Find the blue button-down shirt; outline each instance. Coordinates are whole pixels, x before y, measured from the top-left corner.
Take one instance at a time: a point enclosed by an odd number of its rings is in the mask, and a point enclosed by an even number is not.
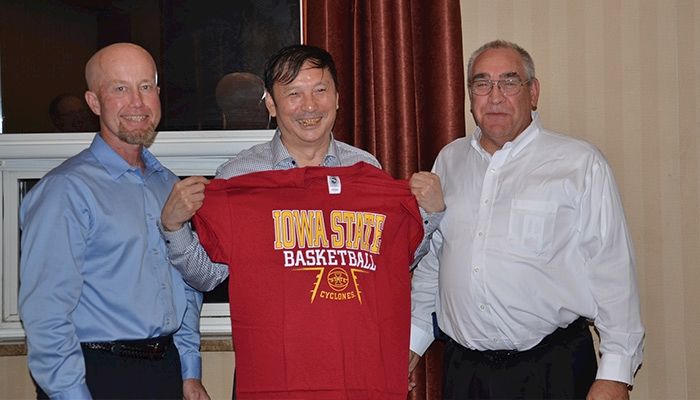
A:
[[[23,199],[20,211],[21,236],[20,287],[20,313],[27,336],[29,368],[36,381],[52,398],[66,399],[91,398],[85,382],[85,371],[80,342],[141,339],[173,334],[181,358],[183,378],[201,378],[201,360],[199,352],[199,311],[201,307],[201,294],[186,285],[178,272],[171,266],[158,227],[160,211],[177,177],[161,165],[147,149],[143,150],[144,169],[130,166],[97,135],[91,146],[48,173]]]

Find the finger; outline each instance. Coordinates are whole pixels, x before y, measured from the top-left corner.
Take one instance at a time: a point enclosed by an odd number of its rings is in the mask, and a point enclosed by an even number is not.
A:
[[[205,187],[210,181],[203,177],[189,177],[176,183],[173,188],[173,191],[183,192],[198,191],[203,191]]]
[[[412,188],[422,188],[430,186],[430,181],[424,178],[417,178],[409,182],[409,186]]]
[[[430,178],[430,173],[422,171],[420,172],[414,173],[411,177],[409,181],[411,183],[427,182]]]
[[[198,183],[204,184],[208,184],[210,181],[209,179],[202,176],[190,176],[181,180],[180,183],[184,183],[188,185]]]
[[[185,191],[186,191],[188,195],[192,196],[193,195],[203,195],[204,192],[206,187],[205,184],[199,183],[193,185],[186,188]]]

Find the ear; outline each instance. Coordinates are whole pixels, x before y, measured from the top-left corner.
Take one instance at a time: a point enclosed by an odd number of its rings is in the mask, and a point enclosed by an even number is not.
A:
[[[533,78],[530,83],[529,85],[530,99],[531,107],[532,111],[537,109],[538,100],[539,96],[540,88],[539,82],[537,78]]]
[[[264,95],[265,103],[267,109],[270,117],[276,117],[276,108],[274,100],[271,94],[266,90]]]
[[[85,98],[86,102],[94,114],[99,116],[101,111],[100,106],[99,100],[96,93],[95,93],[91,91],[86,91],[84,97],[85,95]]]

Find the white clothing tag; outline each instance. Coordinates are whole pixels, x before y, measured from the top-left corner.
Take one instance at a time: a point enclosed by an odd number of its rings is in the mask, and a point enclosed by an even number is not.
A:
[[[328,193],[331,194],[340,194],[341,192],[341,181],[339,177],[337,176],[327,176],[328,189]]]

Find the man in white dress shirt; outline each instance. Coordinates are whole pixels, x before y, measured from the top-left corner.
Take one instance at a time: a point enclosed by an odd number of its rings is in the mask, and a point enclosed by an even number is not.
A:
[[[443,398],[447,399],[570,398],[607,399],[628,399],[635,372],[641,364],[644,329],[641,323],[633,250],[620,199],[611,170],[602,154],[590,144],[542,128],[536,109],[540,88],[530,55],[517,44],[495,40],[474,51],[468,63],[468,80],[471,111],[478,127],[473,136],[457,140],[442,149],[432,171],[440,178],[445,208],[440,225],[433,234],[430,250],[413,272],[411,358],[409,366],[412,370],[434,338],[432,313],[447,339],[444,358]],[[600,366],[597,361],[589,325],[592,320],[600,336]]]

